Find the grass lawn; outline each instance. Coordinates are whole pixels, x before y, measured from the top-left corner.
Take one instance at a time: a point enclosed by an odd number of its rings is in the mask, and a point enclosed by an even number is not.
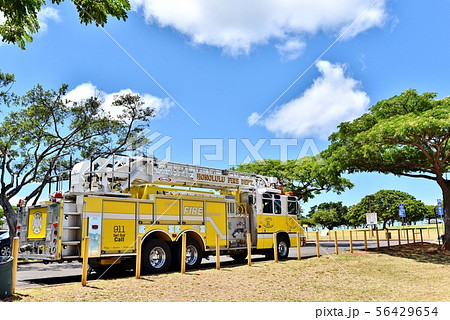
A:
[[[80,283],[17,290],[16,295],[7,299],[9,301],[150,301],[158,302],[165,301],[303,301],[334,301],[338,302],[363,301],[391,302],[398,301],[450,301],[450,254],[442,252],[437,245],[426,244],[422,246],[418,244],[370,251],[357,251],[353,254],[348,253],[300,260],[290,260],[277,263],[269,261],[255,263],[250,267],[246,265],[226,268],[190,271],[183,275],[179,273],[143,276],[142,279],[127,278],[91,281],[83,288]]]

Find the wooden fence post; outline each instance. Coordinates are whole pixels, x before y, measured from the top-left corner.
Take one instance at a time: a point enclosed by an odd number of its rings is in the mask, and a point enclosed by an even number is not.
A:
[[[423,245],[423,238],[422,229],[419,229],[420,233],[421,245]]]
[[[220,270],[220,238],[219,234],[216,234],[216,269],[219,270]],[[250,235],[251,234],[247,234],[247,241],[247,245],[249,245],[248,240],[249,239],[248,235]],[[250,262],[250,259],[249,260]]]
[[[82,268],[82,286],[85,287],[87,283],[87,276],[88,264],[89,244],[89,236],[86,236],[84,242]]]
[[[338,245],[338,238],[337,231],[335,231],[335,236],[334,240],[335,244],[335,253],[337,256],[339,252]]]
[[[367,239],[367,232],[368,231],[364,230],[364,247],[366,252],[368,250]]]
[[[19,236],[18,238],[17,236],[13,238],[12,254],[13,258],[12,275],[12,294],[16,293],[15,292],[16,283],[17,275],[18,255],[19,251]]]
[[[141,269],[141,252],[142,236],[138,236],[136,244],[136,271],[136,276],[135,274],[136,279],[140,279]]]
[[[297,235],[297,254],[298,260],[301,260],[301,241],[300,232],[297,232],[296,237]]]
[[[353,241],[352,237],[352,233],[351,229],[349,234],[350,246],[350,253],[353,253]]]
[[[182,236],[182,242],[181,259],[180,257],[181,263],[181,273],[184,274],[185,274],[186,266],[186,240],[187,236],[186,233],[183,233]]]
[[[316,251],[317,257],[320,257],[320,253],[319,238],[319,231],[316,231]]]
[[[273,238],[274,254],[274,261],[277,262],[278,262],[278,251],[277,234],[275,233],[273,233]]]
[[[247,244],[248,260],[248,266],[251,266],[251,235],[249,232],[247,235]]]
[[[401,246],[401,231],[402,230],[398,229],[398,245]]]

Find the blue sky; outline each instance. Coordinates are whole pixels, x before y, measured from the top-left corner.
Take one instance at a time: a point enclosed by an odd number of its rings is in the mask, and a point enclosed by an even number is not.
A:
[[[113,94],[129,90],[143,95],[146,102],[158,109],[158,115],[151,123],[151,129],[163,143],[154,154],[162,158],[169,152],[173,161],[189,163],[199,161],[201,165],[225,168],[259,156],[263,158],[295,158],[314,145],[319,151],[328,147],[327,137],[341,121],[348,121],[360,116],[374,103],[414,87],[420,92],[436,92],[440,98],[449,95],[450,48],[449,1],[385,0],[256,1],[160,0],[132,0],[132,9],[126,22],[111,19],[104,29],[80,25],[74,4],[68,1],[59,6],[49,5],[40,14],[41,30],[25,51],[11,45],[0,45],[0,70],[16,74],[15,93],[23,93],[37,83],[56,89],[63,83],[69,84],[70,98],[79,99],[100,91],[107,103]],[[442,195],[436,183],[422,179],[398,178],[390,175],[358,174],[348,176],[356,186],[342,195],[323,194],[306,204],[304,208],[326,201],[342,201],[348,205],[356,203],[364,196],[382,189],[398,189],[412,194],[427,204],[434,204]],[[224,147],[217,157],[209,155],[219,150],[216,146],[200,145],[217,143]],[[280,144],[287,146],[287,154],[282,154]],[[328,48],[340,36],[340,40]]]

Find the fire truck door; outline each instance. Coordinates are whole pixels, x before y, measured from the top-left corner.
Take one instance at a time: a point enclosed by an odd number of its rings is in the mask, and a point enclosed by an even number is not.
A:
[[[275,208],[272,194],[264,193],[262,196],[262,217],[260,225],[262,225],[262,232],[265,233],[273,233],[274,231],[274,212]]]

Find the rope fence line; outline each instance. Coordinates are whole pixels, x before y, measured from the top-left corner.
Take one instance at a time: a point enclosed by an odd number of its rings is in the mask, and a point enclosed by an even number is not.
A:
[[[367,233],[367,240],[386,241],[388,236],[390,241],[394,240],[398,241],[399,239],[404,240],[409,244],[415,240],[417,243],[419,239],[423,241],[438,241],[438,233],[440,237],[444,232],[443,226],[439,226],[439,233],[436,226],[407,226],[391,227],[387,229],[380,229],[377,236],[376,230],[367,228],[353,229],[319,230],[319,241],[334,241],[334,233],[339,241],[350,241],[350,231],[352,234],[353,241],[360,241],[364,239],[364,233]],[[316,241],[316,234],[317,230],[312,231],[304,231],[307,241],[314,242]],[[383,231],[387,230],[387,233]]]

